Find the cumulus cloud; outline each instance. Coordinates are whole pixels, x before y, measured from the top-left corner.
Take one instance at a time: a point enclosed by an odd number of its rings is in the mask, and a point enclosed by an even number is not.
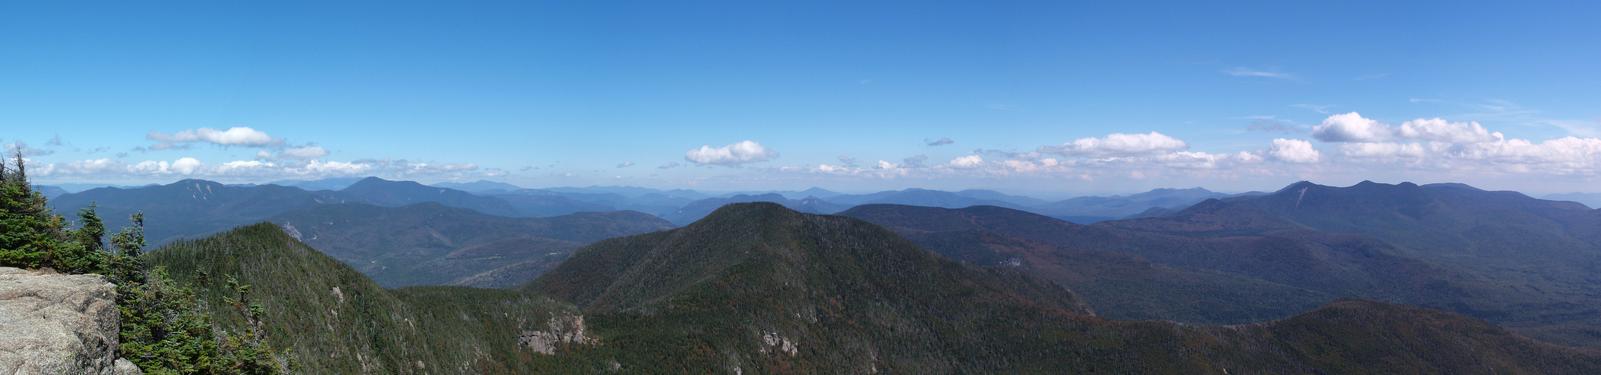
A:
[[[157,142],[152,148],[157,149],[171,149],[194,143],[206,143],[223,146],[263,147],[279,145],[282,141],[269,135],[265,132],[248,127],[232,127],[225,130],[218,130],[210,128],[204,128],[185,130],[174,133],[149,132],[146,139]]]
[[[1476,122],[1461,123],[1457,122],[1450,122],[1440,118],[1418,119],[1404,122],[1397,131],[1398,136],[1406,139],[1454,143],[1466,143],[1493,142],[1503,139],[1504,135],[1499,132],[1491,132]]]
[[[626,168],[631,167],[635,165],[635,163],[631,161],[626,161],[616,165],[616,168]]]
[[[1042,147],[1040,151],[1066,155],[1113,156],[1123,156],[1169,152],[1186,149],[1188,145],[1183,141],[1155,131],[1147,133],[1139,134],[1113,133],[1103,137],[1096,137],[1080,138],[1059,146],[1050,146]]]
[[[184,157],[177,160],[172,163],[172,170],[178,174],[189,175],[193,174],[201,168],[202,164],[199,160],[191,157]]]
[[[255,160],[249,160],[247,161],[230,161],[217,166],[215,170],[216,174],[234,174],[249,173],[269,168],[276,167],[274,163]]]
[[[1312,130],[1314,138],[1327,142],[1369,143],[1402,140],[1461,143],[1493,142],[1504,138],[1504,134],[1489,131],[1477,122],[1451,122],[1440,118],[1416,119],[1404,122],[1398,127],[1363,117],[1357,112],[1331,115]]]
[[[1321,141],[1330,142],[1377,142],[1389,140],[1393,136],[1393,132],[1389,127],[1374,120],[1364,118],[1357,111],[1329,116],[1321,123],[1313,128],[1313,137]]]
[[[365,163],[359,163],[332,161],[325,162],[316,160],[312,160],[303,167],[296,170],[290,170],[291,173],[298,172],[303,175],[307,174],[323,176],[345,176],[365,174],[373,170],[373,166]]]
[[[946,137],[942,137],[937,139],[925,139],[924,141],[927,146],[941,146],[953,144],[955,142],[950,138]]]
[[[979,167],[984,163],[984,159],[979,155],[968,155],[955,158],[948,162],[948,165],[953,167],[966,169]]]
[[[297,159],[318,159],[326,156],[330,153],[325,149],[319,146],[311,145],[306,145],[308,146],[285,148],[280,154],[285,157]]]
[[[1268,153],[1275,159],[1292,163],[1314,163],[1319,161],[1321,156],[1318,150],[1315,149],[1310,142],[1304,140],[1279,138],[1272,141],[1272,145]]]
[[[759,143],[749,140],[714,148],[709,145],[704,145],[696,149],[688,150],[684,159],[696,164],[734,166],[750,163],[766,161],[777,157],[778,153],[765,147]]]

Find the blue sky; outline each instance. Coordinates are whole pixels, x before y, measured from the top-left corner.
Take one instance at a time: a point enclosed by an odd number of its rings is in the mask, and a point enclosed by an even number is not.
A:
[[[1203,186],[1223,190],[1271,189],[1303,178],[1338,185],[1363,180],[1460,181],[1496,188],[1545,192],[1595,190],[1601,159],[1601,25],[1601,8],[1587,3],[1305,2],[1067,4],[1063,2],[525,2],[453,4],[390,2],[197,2],[188,4],[9,2],[0,7],[0,140],[26,143],[40,182],[165,182],[192,176],[240,183],[370,174],[427,181],[493,179],[531,186],[602,184],[730,190],[823,187],[853,191],[908,187],[971,188],[1062,194],[1125,192],[1165,186]]]

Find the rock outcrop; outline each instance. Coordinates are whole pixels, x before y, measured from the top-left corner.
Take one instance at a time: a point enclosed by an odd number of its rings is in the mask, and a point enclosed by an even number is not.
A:
[[[119,324],[114,285],[95,275],[69,275],[0,267],[0,374],[137,374],[141,372],[130,362],[117,358]]]
[[[555,353],[559,346],[565,344],[593,344],[595,339],[587,335],[583,315],[560,315],[550,319],[547,324],[548,331],[526,330],[519,336],[519,345],[539,353],[550,355]]]

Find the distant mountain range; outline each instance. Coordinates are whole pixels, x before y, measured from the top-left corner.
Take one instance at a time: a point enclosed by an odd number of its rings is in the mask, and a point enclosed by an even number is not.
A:
[[[399,207],[385,207],[362,204],[340,204],[320,205],[279,214],[271,219],[300,240],[353,267],[388,288],[418,285],[457,285],[483,287],[512,287],[530,280],[559,263],[580,246],[603,239],[663,230],[672,226],[666,221],[647,214],[629,211],[582,213],[546,218],[513,218],[489,215],[466,209],[450,207],[431,202]]]
[[[1219,193],[1200,188],[1187,189],[1157,189],[1142,193],[1124,196],[1080,197],[1039,205],[1031,211],[1069,221],[1086,224],[1150,213],[1151,209],[1168,210],[1180,209],[1208,199],[1229,197],[1230,194]]]
[[[68,191],[60,187],[43,185],[34,185],[33,189],[43,195],[48,199],[54,199],[62,195],[68,194]]]
[[[981,266],[1014,268],[1052,280],[1077,291],[1092,305],[1112,317],[1138,319],[1171,319],[1202,323],[1233,323],[1281,317],[1303,307],[1346,296],[1405,303],[1454,311],[1494,321],[1534,337],[1575,345],[1601,345],[1601,292],[1594,279],[1601,266],[1601,212],[1573,203],[1534,199],[1518,193],[1485,191],[1458,184],[1427,185],[1362,183],[1349,187],[1333,187],[1301,182],[1269,194],[1210,199],[1181,210],[1153,217],[1076,225],[998,206],[948,210],[901,206],[861,206],[842,213],[880,224],[950,258]]]
[[[225,277],[236,277],[260,290],[266,338],[308,372],[577,373],[615,372],[716,373],[1340,373],[1601,373],[1599,354],[1531,341],[1479,320],[1436,311],[1355,300],[1338,300],[1303,314],[1263,324],[1211,327],[1148,321],[1116,321],[1099,317],[1069,290],[1010,268],[966,266],[927,251],[880,226],[845,217],[802,214],[773,203],[727,205],[697,222],[678,229],[600,241],[575,252],[572,258],[517,292],[438,287],[383,290],[356,271],[304,245],[272,225],[253,225],[202,240],[178,242],[146,255],[181,282],[196,287],[221,318],[216,323],[235,330],[245,324],[228,310]]]
[[[1102,315],[1110,318],[1138,320],[1152,319],[1211,324],[1236,324],[1278,319],[1306,311],[1333,300],[1339,295],[1241,275],[1153,262],[1137,255],[1114,251],[1100,251],[1083,243],[1088,239],[1115,238],[1128,235],[1016,210],[990,206],[955,209],[894,205],[863,205],[840,214],[883,226],[929,250],[966,264],[991,268],[1014,269],[1052,281],[1077,292]],[[1178,247],[1164,242],[1166,248]]]

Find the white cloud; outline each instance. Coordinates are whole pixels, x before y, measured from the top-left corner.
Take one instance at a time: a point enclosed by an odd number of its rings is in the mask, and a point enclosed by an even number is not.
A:
[[[1279,138],[1272,141],[1272,146],[1268,154],[1279,160],[1292,163],[1314,163],[1320,160],[1320,152],[1314,148],[1310,142],[1304,140]]]
[[[174,148],[179,145],[193,143],[207,143],[224,146],[264,147],[281,144],[281,140],[272,137],[266,133],[249,127],[232,127],[225,130],[218,130],[210,128],[204,128],[185,130],[170,134],[155,132],[147,133],[147,139],[158,142],[154,149],[163,149]]]
[[[1438,118],[1431,119],[1417,119],[1404,122],[1399,129],[1397,133],[1400,137],[1408,139],[1455,143],[1495,142],[1505,137],[1499,132],[1490,132],[1477,122],[1461,123],[1454,123]]]
[[[974,168],[983,164],[984,160],[980,155],[966,155],[968,156],[963,156],[952,159],[948,164],[953,167],[960,168]]]
[[[1516,170],[1537,170],[1559,174],[1580,174],[1593,175],[1601,172],[1601,142],[1601,138],[1582,138],[1569,136],[1536,143],[1528,140],[1516,139],[1461,145],[1452,148],[1448,156],[1460,159],[1491,162]]]
[[[877,163],[878,168],[887,170],[892,169],[896,169],[900,167],[894,163],[887,161],[883,160],[879,160]]]
[[[1379,159],[1383,160],[1406,159],[1417,159],[1425,157],[1425,148],[1420,143],[1399,143],[1384,142],[1380,143],[1349,143],[1341,145],[1341,153],[1349,157],[1364,159]]]
[[[1125,156],[1130,155],[1161,153],[1182,150],[1189,146],[1183,141],[1155,131],[1147,133],[1139,134],[1113,133],[1103,137],[1080,138],[1059,146],[1050,146],[1042,147],[1040,151],[1069,155],[1114,156],[1121,155]]]
[[[297,159],[315,159],[327,156],[330,153],[325,149],[319,146],[311,145],[306,146],[295,147],[284,149],[281,153],[282,156]]]
[[[201,168],[202,164],[199,160],[191,157],[183,157],[173,162],[171,166],[174,172],[185,175],[191,175]]]
[[[128,166],[128,171],[135,174],[164,174],[168,173],[170,165],[167,161],[159,161],[145,160],[129,167]]]
[[[72,175],[89,175],[100,174],[114,171],[118,165],[113,159],[101,158],[99,159],[83,160],[70,162],[58,167],[52,166],[50,173],[41,173],[41,175],[55,174]]]
[[[372,170],[372,165],[363,163],[357,163],[333,161],[329,161],[325,162],[316,160],[312,160],[300,170],[305,174],[328,175],[354,175],[363,174]]]
[[[778,157],[777,152],[768,149],[756,142],[749,140],[714,148],[707,144],[686,152],[685,159],[696,164],[733,166],[742,164],[766,161]]]
[[[1377,142],[1389,140],[1393,135],[1393,131],[1387,126],[1374,120],[1364,118],[1357,111],[1329,116],[1321,123],[1313,128],[1313,137],[1319,140],[1327,142]]]
[[[215,173],[220,174],[237,174],[263,170],[263,169],[275,167],[275,163],[253,160],[243,160],[239,161],[232,161],[224,163],[216,167]]]
[[[631,167],[635,165],[635,163],[631,161],[626,161],[616,165],[616,168],[626,168]]]

